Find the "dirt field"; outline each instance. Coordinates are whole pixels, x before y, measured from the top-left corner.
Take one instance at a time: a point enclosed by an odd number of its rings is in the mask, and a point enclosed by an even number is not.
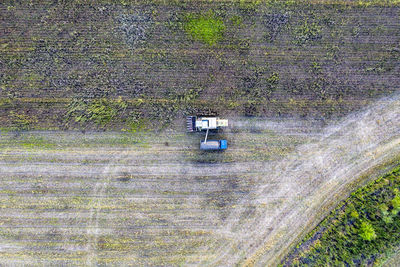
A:
[[[395,0],[338,1],[334,0],[292,1],[163,1],[156,0],[46,1],[7,1],[0,2],[0,265],[134,265],[169,266],[190,265],[227,266],[244,265],[275,266],[293,243],[321,220],[331,207],[357,185],[364,174],[372,173],[400,154],[400,75],[400,44],[399,3]],[[214,138],[227,138],[230,148],[224,153],[202,153],[198,151],[200,136],[184,134],[182,122],[185,116],[199,113],[216,113],[231,120],[230,128]],[[216,40],[205,42],[192,34],[189,29],[211,24],[219,23],[223,30]]]
[[[400,100],[398,95],[379,101],[366,110],[327,125],[323,122],[294,120],[270,121],[258,119],[232,118],[232,127],[222,135],[229,140],[230,148],[226,153],[203,154],[198,151],[199,136],[189,136],[180,131],[166,131],[159,135],[149,133],[136,136],[121,133],[31,132],[20,134],[1,134],[0,197],[0,264],[74,264],[191,265],[232,266],[236,264],[276,265],[295,239],[325,215],[328,206],[345,197],[352,182],[375,167],[392,159],[400,154]]]
[[[289,1],[203,1],[199,0],[171,1],[147,0],[134,1],[114,0],[90,1],[83,3],[79,0],[57,2],[45,0],[32,2],[7,0],[0,3],[0,31],[2,35],[0,46],[0,126],[19,129],[109,129],[120,130],[145,121],[151,130],[190,113],[213,111],[225,116],[299,116],[311,118],[337,118],[350,113],[383,96],[399,91],[400,30],[398,1],[392,0],[342,1],[338,0],[308,1],[303,0]],[[218,42],[211,46],[193,38],[186,31],[187,17],[206,13],[224,23],[225,30]]]

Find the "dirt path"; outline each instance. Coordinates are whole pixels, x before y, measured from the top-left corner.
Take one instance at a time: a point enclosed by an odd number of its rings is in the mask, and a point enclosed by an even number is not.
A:
[[[0,139],[0,264],[67,264],[90,265],[102,264],[161,265],[215,265],[232,266],[238,263],[274,265],[296,237],[321,214],[321,210],[334,198],[341,199],[348,184],[373,167],[394,155],[399,154],[400,104],[398,97],[383,100],[362,113],[356,114],[324,129],[321,122],[296,120],[272,121],[237,118],[225,136],[230,141],[230,149],[225,153],[199,153],[198,148],[199,137],[174,132],[133,138],[122,133],[71,133],[49,132],[26,133],[19,136],[4,133]]]
[[[365,111],[348,117],[339,123],[325,129],[319,141],[298,147],[296,151],[274,166],[265,166],[267,175],[262,178],[261,186],[255,187],[252,191],[229,216],[225,227],[235,234],[235,240],[229,249],[222,253],[226,256],[220,259],[217,263],[232,265],[240,262],[245,265],[272,266],[277,264],[290,245],[304,231],[306,226],[315,225],[321,217],[321,212],[327,205],[337,201],[350,189],[345,187],[376,166],[392,159],[400,154],[400,100],[398,96],[380,101]],[[270,197],[277,195],[287,196],[286,201],[279,206],[272,215],[265,207],[270,204]],[[271,190],[269,184],[273,181],[282,181],[282,179],[292,181],[284,186],[279,186]],[[243,253],[233,253],[238,250]]]

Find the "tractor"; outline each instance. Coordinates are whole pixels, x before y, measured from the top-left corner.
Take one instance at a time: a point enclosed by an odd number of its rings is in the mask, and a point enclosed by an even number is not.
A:
[[[221,127],[228,127],[228,120],[224,119],[221,119],[217,117],[204,116],[187,116],[187,132],[201,132],[205,131],[206,133],[204,141],[200,141],[200,150],[212,150],[216,151],[221,150],[227,150],[227,140],[207,140],[208,136],[210,130],[214,131],[218,131]]]

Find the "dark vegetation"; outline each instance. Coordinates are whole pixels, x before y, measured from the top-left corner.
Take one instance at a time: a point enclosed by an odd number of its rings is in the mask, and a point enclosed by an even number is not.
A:
[[[377,264],[383,260],[392,251],[400,245],[400,164],[394,170],[365,186],[352,193],[350,197],[342,203],[314,230],[289,255],[284,262],[284,266],[363,266]]]
[[[100,129],[159,128],[176,119],[190,113],[215,113],[229,115],[339,117],[361,107],[377,97],[399,91],[400,30],[399,5],[392,1],[315,1],[244,1],[111,1],[1,1],[0,6],[1,20],[0,69],[0,123],[3,128],[24,130],[31,129]]]

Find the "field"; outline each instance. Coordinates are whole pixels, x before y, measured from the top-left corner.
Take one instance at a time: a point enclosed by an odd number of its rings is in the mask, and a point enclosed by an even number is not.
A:
[[[224,231],[223,225],[236,203],[246,195],[256,183],[256,178],[263,175],[264,171],[260,165],[268,159],[277,159],[290,152],[296,146],[316,138],[318,134],[302,133],[308,128],[293,122],[293,126],[280,130],[285,135],[279,135],[268,128],[285,125],[273,123],[267,128],[262,121],[242,122],[252,126],[254,133],[249,132],[239,125],[235,129],[235,133],[226,133],[240,144],[223,154],[202,154],[197,151],[198,139],[183,134],[171,133],[164,136],[157,135],[154,143],[154,135],[132,138],[131,134],[111,133],[62,133],[46,132],[16,136],[11,135],[2,136],[2,218],[1,263],[67,263],[88,265],[96,263],[159,265],[177,265],[212,261],[218,258],[218,249],[232,242],[232,237]],[[259,143],[270,143],[268,148],[255,154]],[[272,200],[276,205],[286,196],[275,196]],[[249,166],[243,168],[243,164],[251,164],[253,169]],[[245,145],[251,148],[247,153]]]
[[[397,0],[372,1],[171,1],[27,1],[19,2],[6,0],[0,3],[0,69],[0,265],[30,265],[233,266],[275,266],[351,192],[387,171],[400,160],[400,4]],[[202,153],[198,148],[202,136],[184,133],[185,115],[214,114],[229,119],[230,127],[213,137],[228,139],[229,149],[223,153]],[[399,255],[393,254],[389,260],[396,261]]]
[[[1,46],[1,61],[0,122],[2,127],[18,129],[128,129],[143,125],[151,129],[163,128],[189,113],[216,113],[220,115],[281,117],[338,118],[357,110],[378,98],[399,91],[400,26],[398,1],[269,1],[89,1],[85,4],[77,0],[56,4],[51,1],[25,2],[3,1],[0,5],[2,31]],[[217,31],[206,31],[215,27]]]
[[[360,177],[392,162],[400,153],[400,138],[399,97],[383,100],[368,109],[325,128],[314,121],[268,121],[236,118],[237,124],[224,134],[233,144],[226,153],[202,154],[197,149],[197,138],[180,133],[167,132],[163,135],[146,134],[141,136],[119,133],[39,132],[16,135],[12,133],[2,135],[1,142],[1,258],[1,264],[21,263],[28,264],[77,264],[192,265],[225,265],[261,263],[273,265],[279,261],[291,243],[307,229],[315,225],[328,212],[331,205],[349,192]]]

